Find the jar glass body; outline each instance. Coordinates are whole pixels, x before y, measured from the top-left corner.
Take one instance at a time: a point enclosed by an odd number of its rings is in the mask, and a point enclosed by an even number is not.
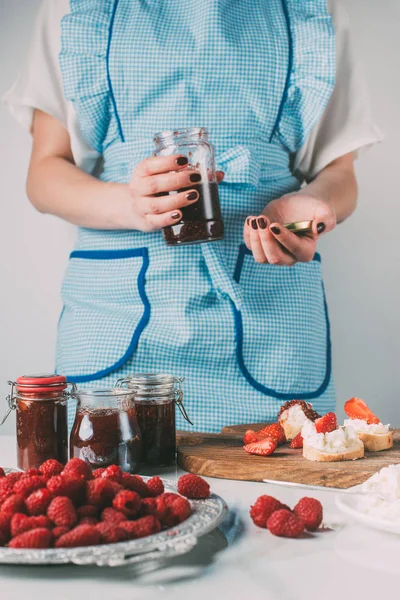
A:
[[[140,468],[142,460],[142,444],[132,392],[128,390],[109,389],[111,390],[84,390],[75,392],[74,396],[77,401],[77,408],[76,415],[70,438],[70,458],[77,457],[86,461],[93,468],[105,468],[111,465],[119,465],[123,471],[130,473],[136,473]]]
[[[133,393],[139,427],[141,432],[143,447],[143,464],[150,467],[170,466],[176,464],[176,429],[175,408],[177,391],[176,384],[177,380],[174,376],[159,374],[140,374],[124,380],[120,383],[128,387]]]
[[[221,214],[217,181],[215,167],[214,150],[209,141],[207,128],[191,128],[182,130],[163,132],[155,135],[154,139],[156,146],[156,156],[168,156],[174,154],[178,154],[186,156],[188,160],[188,168],[201,175],[200,183],[194,183],[188,187],[176,191],[180,192],[195,190],[199,193],[199,199],[192,204],[181,208],[182,218],[179,223],[163,228],[164,238],[168,245],[180,245],[198,243],[219,240],[223,239],[224,226]]]
[[[26,393],[18,392],[15,399],[17,438],[17,463],[19,468],[25,470],[32,468],[37,468],[48,459],[54,459],[64,464],[68,461],[68,442],[67,407],[68,395],[61,392],[42,392]]]

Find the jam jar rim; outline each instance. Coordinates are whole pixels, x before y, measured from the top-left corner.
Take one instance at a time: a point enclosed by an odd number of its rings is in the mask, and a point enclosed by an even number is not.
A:
[[[154,135],[153,140],[156,145],[169,145],[175,141],[183,139],[188,139],[196,137],[196,138],[201,139],[207,142],[209,137],[209,131],[207,127],[200,127],[197,126],[193,127],[186,127],[173,130],[166,130],[158,132]]]
[[[116,398],[128,396],[132,396],[133,394],[132,390],[127,388],[119,388],[111,387],[113,388],[102,389],[98,388],[88,389],[77,389],[72,392],[72,397],[79,400],[86,398],[99,398],[112,397]]]
[[[166,373],[138,373],[131,376],[122,379],[117,381],[116,386],[119,382],[128,384],[134,382],[135,385],[173,385],[181,381],[181,379],[173,375]],[[124,389],[122,388],[116,388],[119,389]]]

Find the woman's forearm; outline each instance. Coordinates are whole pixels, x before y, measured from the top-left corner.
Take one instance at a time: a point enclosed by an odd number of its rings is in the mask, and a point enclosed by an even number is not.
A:
[[[312,182],[302,189],[300,193],[308,194],[325,201],[331,205],[336,215],[338,223],[342,222],[353,213],[357,205],[358,189],[354,168],[354,158],[353,154],[348,154],[336,160],[322,170]]]

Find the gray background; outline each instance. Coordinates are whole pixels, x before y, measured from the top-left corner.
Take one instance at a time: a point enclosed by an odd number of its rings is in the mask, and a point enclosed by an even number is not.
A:
[[[399,291],[400,245],[399,241],[400,213],[397,177],[400,172],[398,141],[400,137],[400,90],[399,75],[400,41],[398,30],[400,19],[400,3],[396,0],[346,0],[352,23],[356,45],[368,79],[377,123],[386,134],[385,142],[362,156],[357,165],[360,187],[359,207],[356,215],[320,243],[332,324],[334,355],[334,370],[337,387],[339,414],[344,401],[354,395],[364,397],[384,421],[400,427],[400,365],[400,315],[398,297]],[[7,391],[6,381],[27,372],[40,372],[53,370],[56,327],[60,309],[59,291],[64,270],[74,237],[73,228],[56,219],[36,213],[25,196],[25,180],[30,148],[30,137],[11,118],[5,108],[0,106],[0,182],[1,186],[0,251],[0,408]],[[11,85],[24,58],[32,25],[40,0],[0,0],[0,96]],[[11,417],[0,433],[10,433],[14,426]]]

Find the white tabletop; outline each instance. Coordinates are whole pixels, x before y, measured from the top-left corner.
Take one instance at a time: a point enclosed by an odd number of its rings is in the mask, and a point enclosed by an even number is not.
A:
[[[333,493],[322,491],[312,495],[319,498],[323,503],[326,522],[335,526],[335,530],[323,532],[303,539],[290,540],[274,537],[267,531],[255,527],[249,517],[249,507],[259,495],[268,493],[292,506],[305,494],[299,490],[288,490],[274,485],[209,479],[212,491],[224,497],[232,511],[223,529],[225,535],[218,530],[201,539],[195,549],[187,555],[174,559],[165,567],[142,574],[128,567],[118,568],[79,567],[73,565],[42,567],[0,566],[0,598],[6,600],[79,600],[93,598],[97,600],[172,599],[177,600],[212,599],[220,595],[222,599],[267,600],[377,600],[398,595],[400,571],[400,537],[371,530],[355,525],[339,512],[335,506]],[[15,466],[15,438],[0,435],[0,466]]]

